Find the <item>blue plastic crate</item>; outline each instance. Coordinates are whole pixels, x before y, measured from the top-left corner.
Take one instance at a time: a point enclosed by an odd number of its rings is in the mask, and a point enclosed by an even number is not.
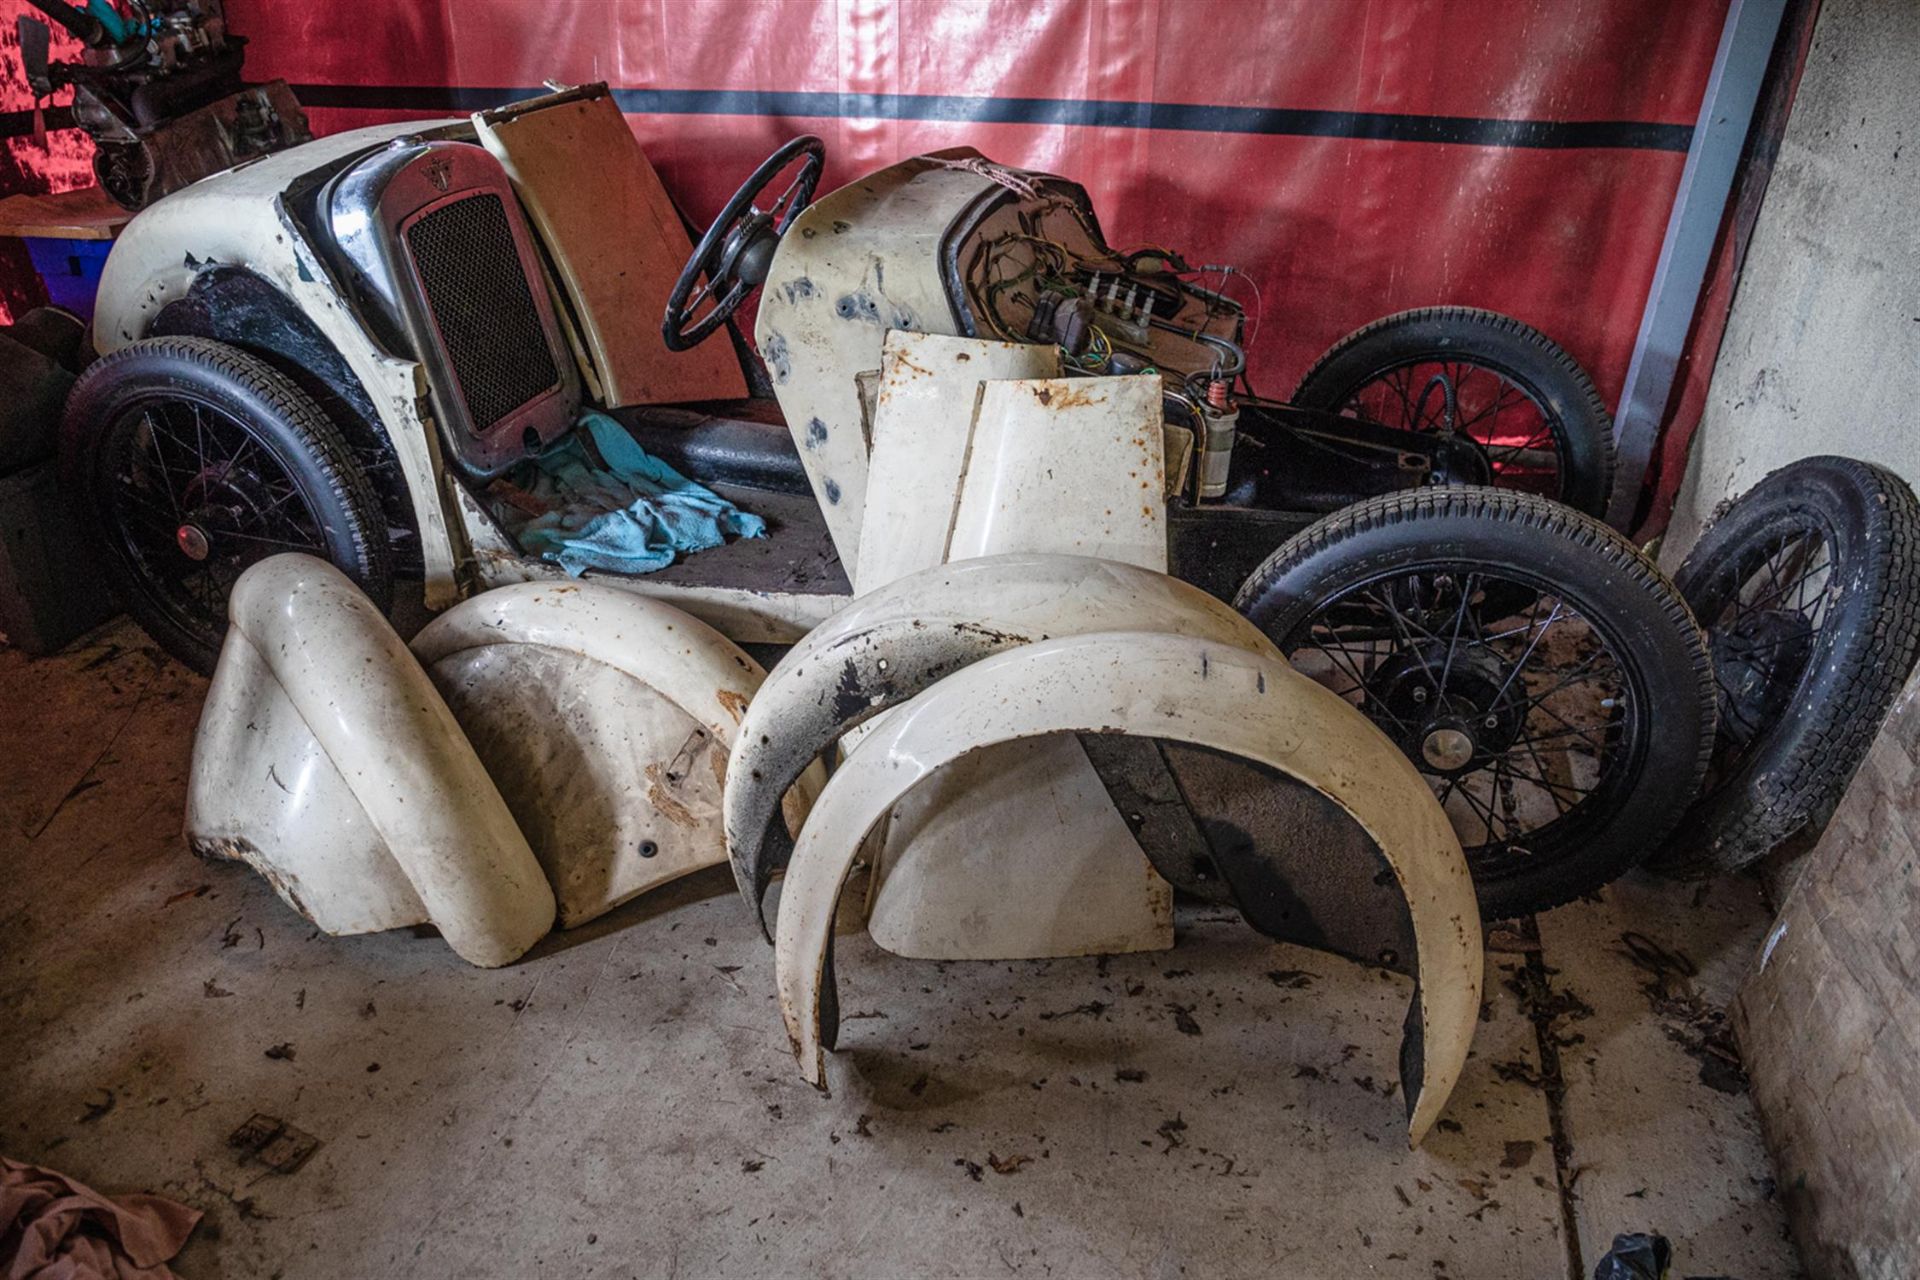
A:
[[[78,240],[36,237],[23,237],[29,256],[42,280],[52,303],[75,313],[90,322],[94,311],[95,297],[105,262],[112,245],[110,240]]]

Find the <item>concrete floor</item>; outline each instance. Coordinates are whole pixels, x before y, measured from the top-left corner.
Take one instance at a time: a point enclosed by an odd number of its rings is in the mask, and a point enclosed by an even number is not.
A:
[[[678,883],[491,972],[467,968],[429,931],[336,940],[318,935],[245,867],[197,861],[179,839],[187,757],[204,687],[122,621],[52,660],[0,655],[0,1151],[66,1171],[104,1190],[155,1189],[207,1211],[177,1267],[184,1276],[865,1275],[1587,1277],[1616,1231],[1659,1229],[1677,1245],[1676,1276],[1784,1277],[1798,1274],[1751,1109],[1715,1021],[1765,924],[1755,889],[1741,881],[1698,891],[1640,877],[1494,941],[1483,1025],[1447,1118],[1419,1152],[1407,1151],[1395,1063],[1409,983],[1312,952],[1272,945],[1220,912],[1184,912],[1176,951],[1098,961],[940,965],[903,961],[849,937],[838,952],[846,1022],[830,1099],[799,1082],[773,1007],[770,957],[719,868]],[[229,1140],[258,1113],[319,1140],[305,1164],[281,1174]]]

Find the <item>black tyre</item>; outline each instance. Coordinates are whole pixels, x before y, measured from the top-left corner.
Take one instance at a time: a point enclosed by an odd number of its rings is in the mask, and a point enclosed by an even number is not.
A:
[[[1807,827],[1823,827],[1863,760],[1920,652],[1920,503],[1906,484],[1884,468],[1845,458],[1816,456],[1773,472],[1737,501],[1704,533],[1676,576],[1676,584],[1708,631],[1720,703],[1720,723],[1705,791],[1656,860],[1661,869],[1683,874],[1742,868]]]
[[[1305,672],[1350,700],[1396,742],[1428,780],[1462,840],[1486,918],[1516,916],[1558,905],[1610,882],[1655,849],[1696,793],[1711,748],[1715,707],[1705,641],[1677,592],[1639,550],[1597,521],[1544,498],[1464,485],[1386,495],[1331,514],[1286,542],[1248,580],[1234,602]]]
[[[211,672],[227,627],[227,595],[244,568],[275,553],[300,550],[329,560],[345,572],[385,611],[392,600],[388,548],[379,502],[340,434],[314,402],[286,377],[249,355],[209,339],[168,337],[136,342],[93,363],[69,397],[62,430],[63,474],[71,492],[82,501],[108,578],[130,614],[167,651],[197,671]]]
[[[1611,419],[1590,378],[1570,355],[1538,330],[1498,313],[1465,307],[1432,307],[1397,313],[1371,323],[1338,342],[1313,365],[1292,395],[1296,404],[1410,431],[1455,431],[1473,440],[1484,453],[1495,487],[1541,494],[1596,516],[1604,514],[1613,483],[1614,459]]]

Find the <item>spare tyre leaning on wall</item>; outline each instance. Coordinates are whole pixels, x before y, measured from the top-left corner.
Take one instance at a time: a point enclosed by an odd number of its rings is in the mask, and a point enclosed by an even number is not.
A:
[[[1822,829],[1858,769],[1920,654],[1920,503],[1906,483],[1884,467],[1849,458],[1822,456],[1797,461],[1767,476],[1713,520],[1674,579],[1709,636],[1720,714],[1705,790],[1656,859],[1658,867],[1681,875],[1740,870],[1799,833]]]

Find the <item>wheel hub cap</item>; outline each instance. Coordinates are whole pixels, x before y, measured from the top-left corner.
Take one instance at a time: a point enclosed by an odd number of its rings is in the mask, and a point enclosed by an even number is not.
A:
[[[1433,729],[1426,734],[1421,745],[1422,755],[1428,764],[1439,770],[1450,771],[1460,769],[1471,761],[1475,753],[1474,742],[1468,734],[1457,728],[1443,727]]]

